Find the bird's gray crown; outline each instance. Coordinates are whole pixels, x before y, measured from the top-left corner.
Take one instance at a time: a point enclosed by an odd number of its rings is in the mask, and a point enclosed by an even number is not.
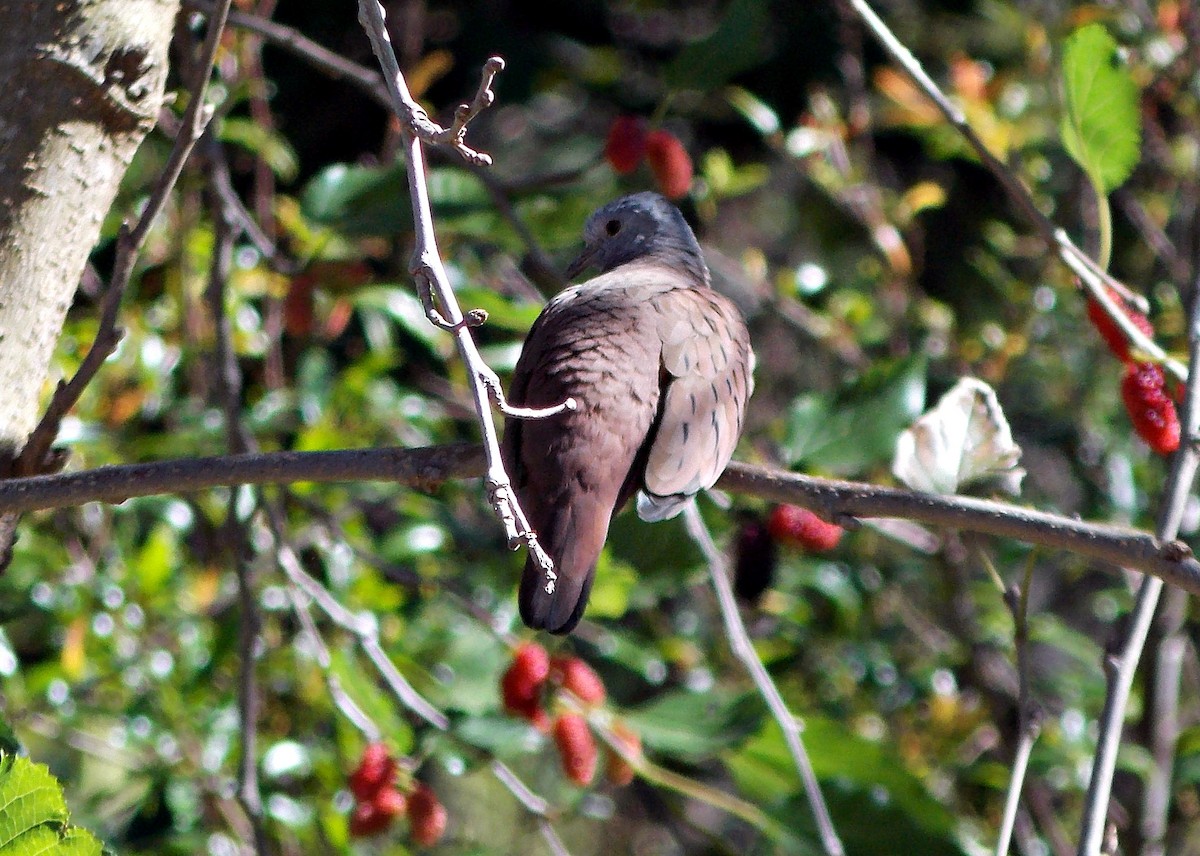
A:
[[[658,193],[642,192],[617,199],[601,207],[590,216],[584,228],[585,248],[568,269],[568,278],[572,278],[587,268],[595,266],[602,274],[631,261],[655,261],[690,275],[698,283],[709,284],[709,273],[695,236],[679,209]]]

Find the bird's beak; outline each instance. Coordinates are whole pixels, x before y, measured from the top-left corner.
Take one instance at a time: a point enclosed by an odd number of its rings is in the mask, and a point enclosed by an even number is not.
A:
[[[584,249],[568,266],[564,275],[568,281],[572,280],[589,267],[599,248],[598,246],[591,246]]]

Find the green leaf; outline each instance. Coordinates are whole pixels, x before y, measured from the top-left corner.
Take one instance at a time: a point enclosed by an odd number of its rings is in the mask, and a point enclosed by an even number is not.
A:
[[[334,164],[321,171],[306,186],[301,197],[301,207],[306,218],[320,225],[332,227],[349,236],[387,235],[412,229],[413,222],[405,163],[398,162],[384,167],[374,167]],[[429,170],[427,180],[430,200],[439,230],[488,237],[501,228],[488,191],[479,179],[462,169],[443,167]]]
[[[7,721],[0,719],[0,754],[16,754],[23,750],[19,739]],[[11,653],[11,647],[2,629],[0,629],[0,646],[7,647]],[[15,654],[13,656],[15,660]]]
[[[238,145],[261,158],[276,176],[285,181],[294,181],[299,170],[299,162],[295,151],[285,137],[251,120],[238,117],[227,117],[221,122],[220,137],[223,141]]]
[[[694,760],[707,759],[720,750],[736,744],[758,729],[765,712],[760,698],[754,694],[673,692],[666,695],[640,708],[628,712],[624,717],[641,737],[647,747],[680,758]]]
[[[179,554],[177,533],[167,525],[161,524],[154,528],[133,560],[132,566],[144,591],[152,595],[161,591],[163,586],[169,579],[176,564]]]
[[[691,89],[707,92],[725,83],[738,74],[758,65],[766,55],[768,28],[770,21],[764,0],[733,0],[719,26],[711,35],[684,48],[666,68],[665,77],[670,86],[677,89]]]
[[[598,562],[594,585],[588,602],[588,613],[591,618],[618,618],[626,613],[629,607],[630,596],[638,582],[637,569],[629,563],[615,558],[610,551],[604,550]]]
[[[820,716],[806,716],[803,739],[816,775],[825,783],[836,783],[836,787],[825,786],[837,829],[855,840],[847,839],[848,853],[961,853],[953,838],[955,818],[904,765],[886,745],[852,734],[843,724]],[[739,788],[752,800],[779,805],[780,798],[798,792],[800,785],[794,764],[776,722],[767,722],[763,730],[727,760]],[[786,810],[773,812],[791,826],[799,820],[805,829],[809,813],[792,810],[796,807],[788,801]],[[879,836],[877,821],[865,822],[863,813],[868,809],[892,832],[885,838]],[[852,830],[862,832],[858,838]]]
[[[783,447],[791,467],[806,465],[836,475],[854,475],[869,467],[891,461],[897,437],[925,408],[925,357],[916,356],[885,365],[866,374],[857,382],[837,395],[805,394],[796,399],[787,418]]]
[[[923,822],[923,817],[891,799],[888,792],[881,788],[866,789],[837,782],[825,787],[824,794],[833,822],[847,853],[857,856],[963,856],[967,852],[958,842],[951,829],[929,829]],[[819,841],[808,802],[803,796],[796,796],[768,813],[793,833],[803,835],[814,843]],[[810,852],[824,852],[815,846]]]
[[[1062,63],[1065,104],[1065,113],[1060,127],[1065,148],[1087,174],[1100,194],[1107,194],[1126,180],[1140,158],[1140,119],[1137,87],[1127,68],[1121,64],[1116,42],[1102,25],[1094,23],[1076,30],[1066,41]]]
[[[537,748],[539,741],[530,723],[512,716],[491,714],[482,716],[466,716],[454,723],[453,732],[458,738],[473,746],[506,758],[528,753]]]
[[[0,757],[0,856],[30,856],[37,853],[58,856],[99,856],[102,849],[98,840],[85,830],[67,826],[68,812],[61,788],[46,766],[34,763],[26,759],[2,753]]]

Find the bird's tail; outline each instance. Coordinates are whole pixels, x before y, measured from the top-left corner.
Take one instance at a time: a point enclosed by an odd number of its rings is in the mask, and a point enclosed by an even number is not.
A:
[[[546,573],[531,555],[527,558],[519,591],[520,616],[529,627],[557,634],[567,634],[577,625],[584,612],[592,585],[597,561],[605,540],[611,515],[602,504],[589,499],[569,503],[552,509],[548,519],[537,528],[540,544],[554,562],[553,577]]]

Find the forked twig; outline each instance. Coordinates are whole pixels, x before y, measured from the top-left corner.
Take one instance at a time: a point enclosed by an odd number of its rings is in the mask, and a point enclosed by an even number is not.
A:
[[[1029,638],[1028,615],[1029,591],[1032,580],[1033,558],[1031,553],[1021,585],[1005,587],[1002,580],[989,561],[983,557],[990,573],[1000,585],[1005,603],[1014,620],[1014,646],[1019,685],[1018,698],[1018,737],[1002,821],[995,851],[996,856],[1005,856],[1009,850],[1030,757],[1041,727],[1041,711],[1035,707],[1030,690]]]
[[[473,102],[459,106],[453,124],[447,129],[434,124],[412,96],[395,57],[385,25],[383,9],[376,0],[359,0],[359,19],[369,37],[393,102],[392,107],[405,129],[407,172],[414,221],[415,247],[410,269],[423,303],[434,324],[453,333],[461,357],[466,365],[487,459],[486,483],[489,501],[504,526],[511,550],[525,544],[544,575],[544,586],[552,592],[557,580],[553,562],[542,548],[518,501],[502,462],[497,432],[489,408],[493,397],[504,406],[497,379],[479,355],[464,315],[459,307],[438,251],[425,173],[424,142],[448,144],[474,164],[489,164],[490,158],[467,147],[462,139],[468,122],[495,100],[491,85],[504,62],[496,56],[487,61]],[[552,418],[562,407],[532,413],[526,418]]]

